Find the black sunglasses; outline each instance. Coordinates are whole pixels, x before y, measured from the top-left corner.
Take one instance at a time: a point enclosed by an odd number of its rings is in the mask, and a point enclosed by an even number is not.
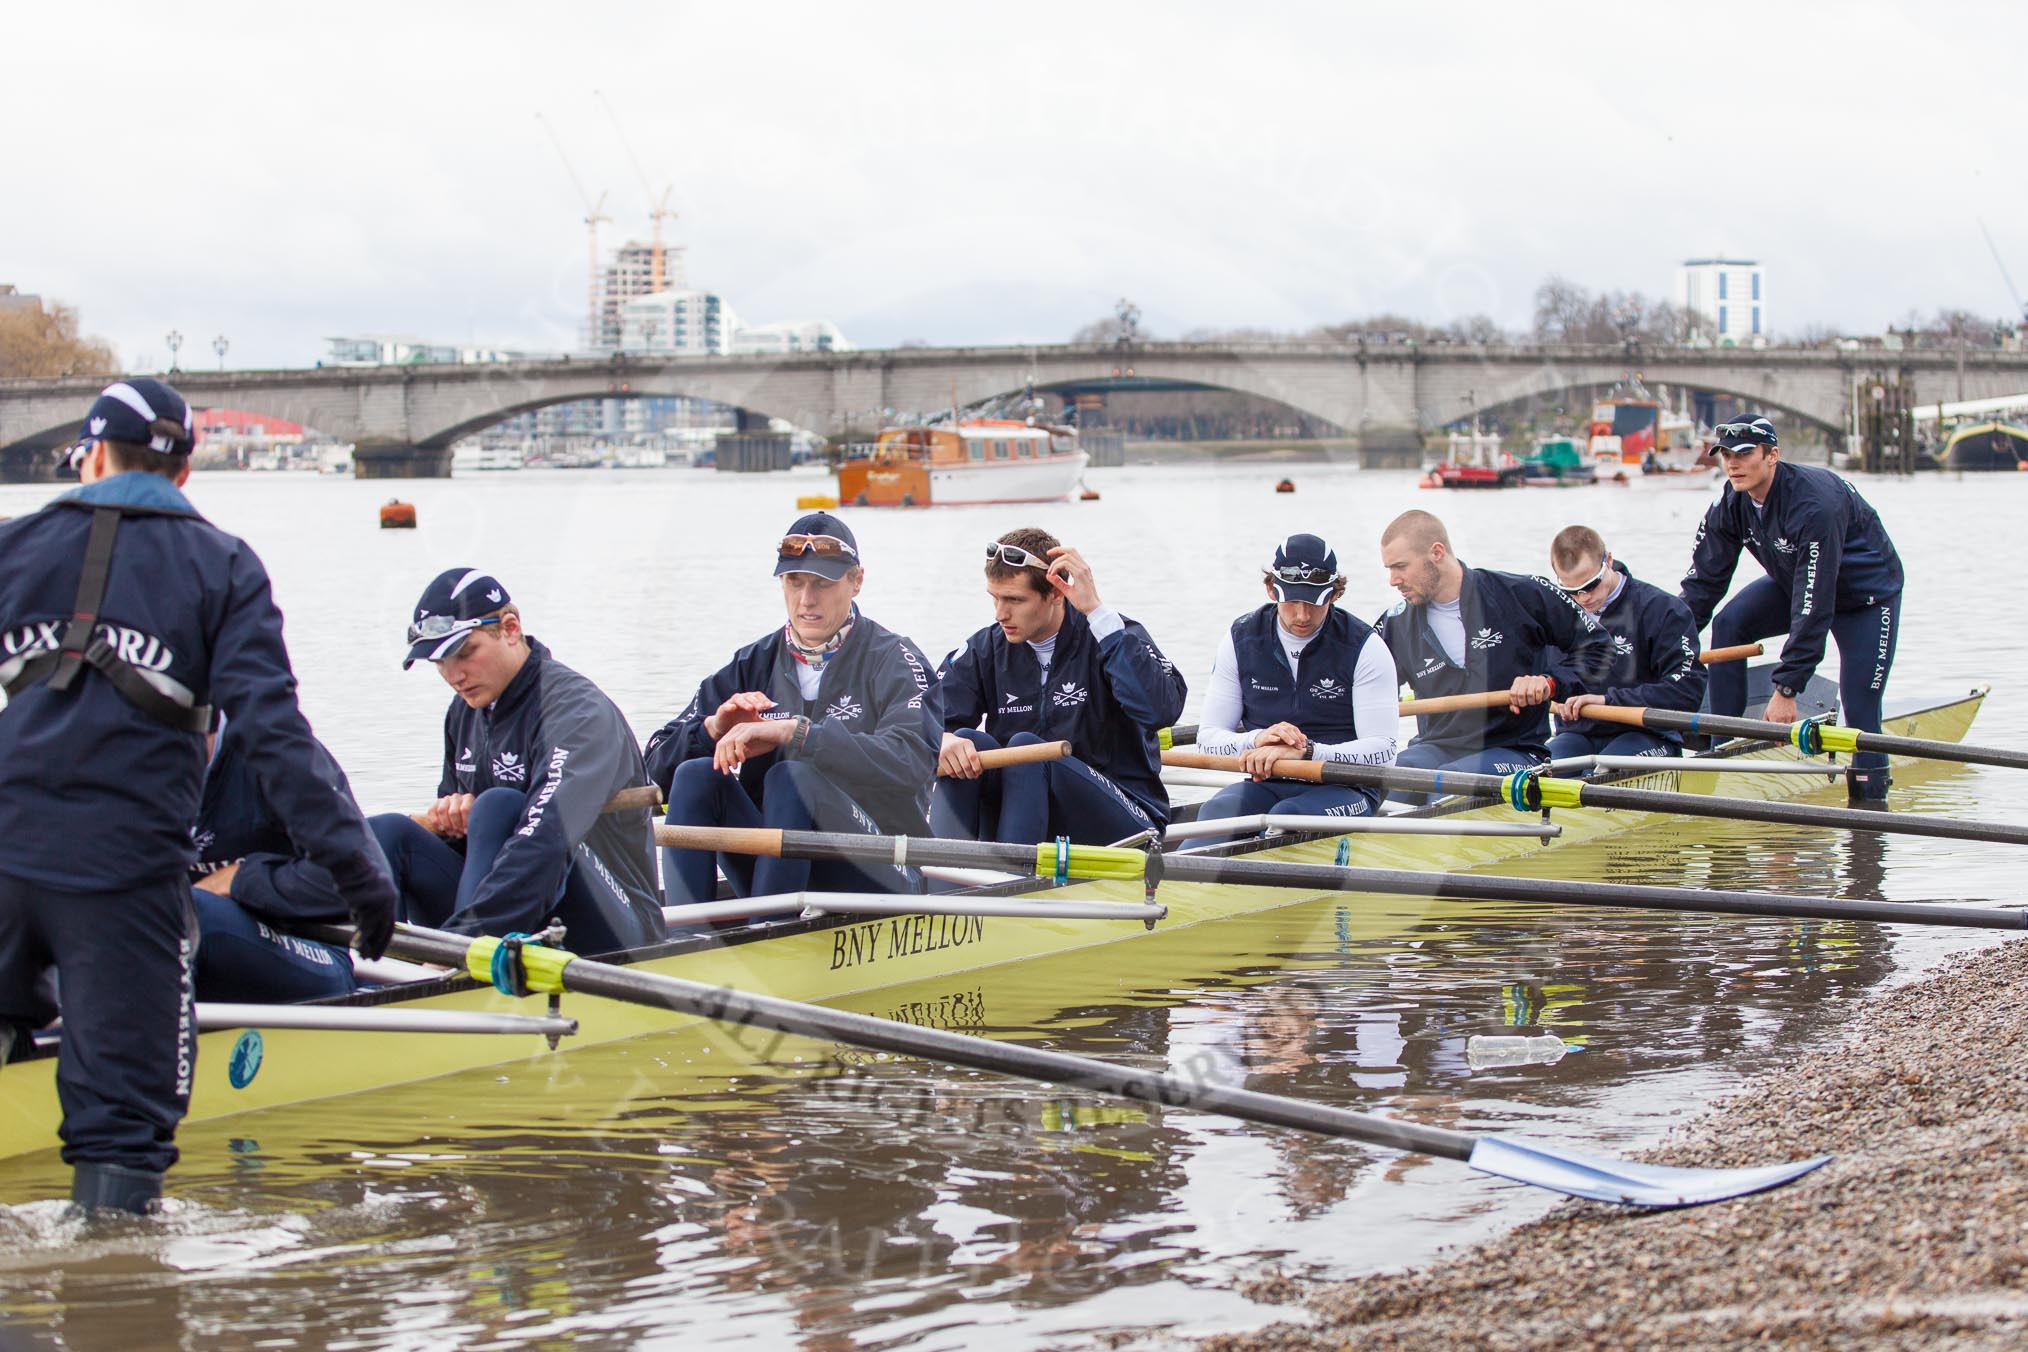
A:
[[[1610,552],[1603,559],[1599,572],[1587,582],[1574,586],[1568,586],[1558,583],[1559,589],[1568,596],[1588,595],[1602,584],[1608,576],[1612,568]]]

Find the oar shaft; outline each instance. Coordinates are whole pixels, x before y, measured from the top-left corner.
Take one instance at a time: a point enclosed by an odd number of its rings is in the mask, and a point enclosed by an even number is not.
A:
[[[699,1017],[1090,1090],[1152,1105],[1188,1108],[1463,1161],[1469,1159],[1477,1138],[1455,1131],[1386,1119],[1251,1091],[1219,1087],[1011,1042],[1000,1042],[680,979],[579,958],[563,965],[561,979],[566,989]],[[398,928],[389,950],[411,959],[463,966],[470,941],[405,926]]]
[[[1585,717],[1657,730],[1701,733],[1790,743],[1793,725],[1764,720],[1631,706],[1593,706],[1584,711]],[[2028,768],[2028,752],[1841,728],[1838,733],[1850,736],[1855,751],[2009,768]]]
[[[1579,882],[1466,874],[1300,864],[1171,854],[1163,858],[1163,877],[1172,880],[1477,900],[1518,901],[1723,914],[1810,918],[2011,930],[2028,929],[2028,911],[1962,908],[1930,904],[1859,901],[1751,891],[1713,891],[1645,885]]]
[[[1505,706],[1510,703],[1511,695],[1507,689],[1400,701],[1397,711],[1403,716],[1416,716]]]
[[[977,753],[982,768],[993,769],[1013,765],[1036,763],[1065,758],[1072,753],[1071,743],[1066,740],[984,750]]]
[[[660,825],[653,829],[657,846],[709,850],[737,854],[878,864],[957,867],[995,867],[1032,875],[1037,865],[1037,847],[992,842],[950,841],[917,837],[871,836],[848,833]]]
[[[1763,654],[1764,646],[1761,642],[1728,646],[1701,651],[1699,655],[1699,662],[1705,665],[1710,665],[1752,658]]]

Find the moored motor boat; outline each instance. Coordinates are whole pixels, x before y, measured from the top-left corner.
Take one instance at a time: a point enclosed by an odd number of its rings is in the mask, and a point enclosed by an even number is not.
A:
[[[919,427],[899,427],[883,430],[873,445],[841,462],[837,470],[839,502],[856,506],[982,505],[1066,501],[1074,491],[1088,460],[1074,427],[995,419],[974,419]]]

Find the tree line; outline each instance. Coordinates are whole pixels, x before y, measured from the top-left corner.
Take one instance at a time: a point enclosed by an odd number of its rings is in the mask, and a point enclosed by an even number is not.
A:
[[[102,340],[81,336],[76,311],[60,304],[43,305],[37,298],[14,296],[7,287],[8,294],[0,297],[0,378],[114,374],[120,367],[112,347]]]

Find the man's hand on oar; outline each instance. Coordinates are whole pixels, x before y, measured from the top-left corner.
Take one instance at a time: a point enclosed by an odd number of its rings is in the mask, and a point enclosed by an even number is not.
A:
[[[1045,742],[980,751],[968,739],[946,732],[941,745],[938,766],[938,776],[965,779],[978,778],[984,771],[1013,765],[1034,763],[1063,758],[1071,754],[1071,744],[1067,741]]]
[[[1031,1046],[913,1025],[589,960],[526,942],[518,951],[519,972],[509,972],[535,993],[575,992],[726,1022],[1102,1093],[1137,1103],[1183,1108],[1462,1161],[1475,1170],[1565,1194],[1625,1205],[1671,1208],[1726,1200],[1786,1184],[1826,1162],[1827,1156],[1750,1169],[1680,1169],[1595,1157],[1517,1138],[1475,1134],[1375,1116],[1254,1091],[1222,1087]],[[410,960],[455,963],[491,983],[500,943],[403,926],[390,950]]]

